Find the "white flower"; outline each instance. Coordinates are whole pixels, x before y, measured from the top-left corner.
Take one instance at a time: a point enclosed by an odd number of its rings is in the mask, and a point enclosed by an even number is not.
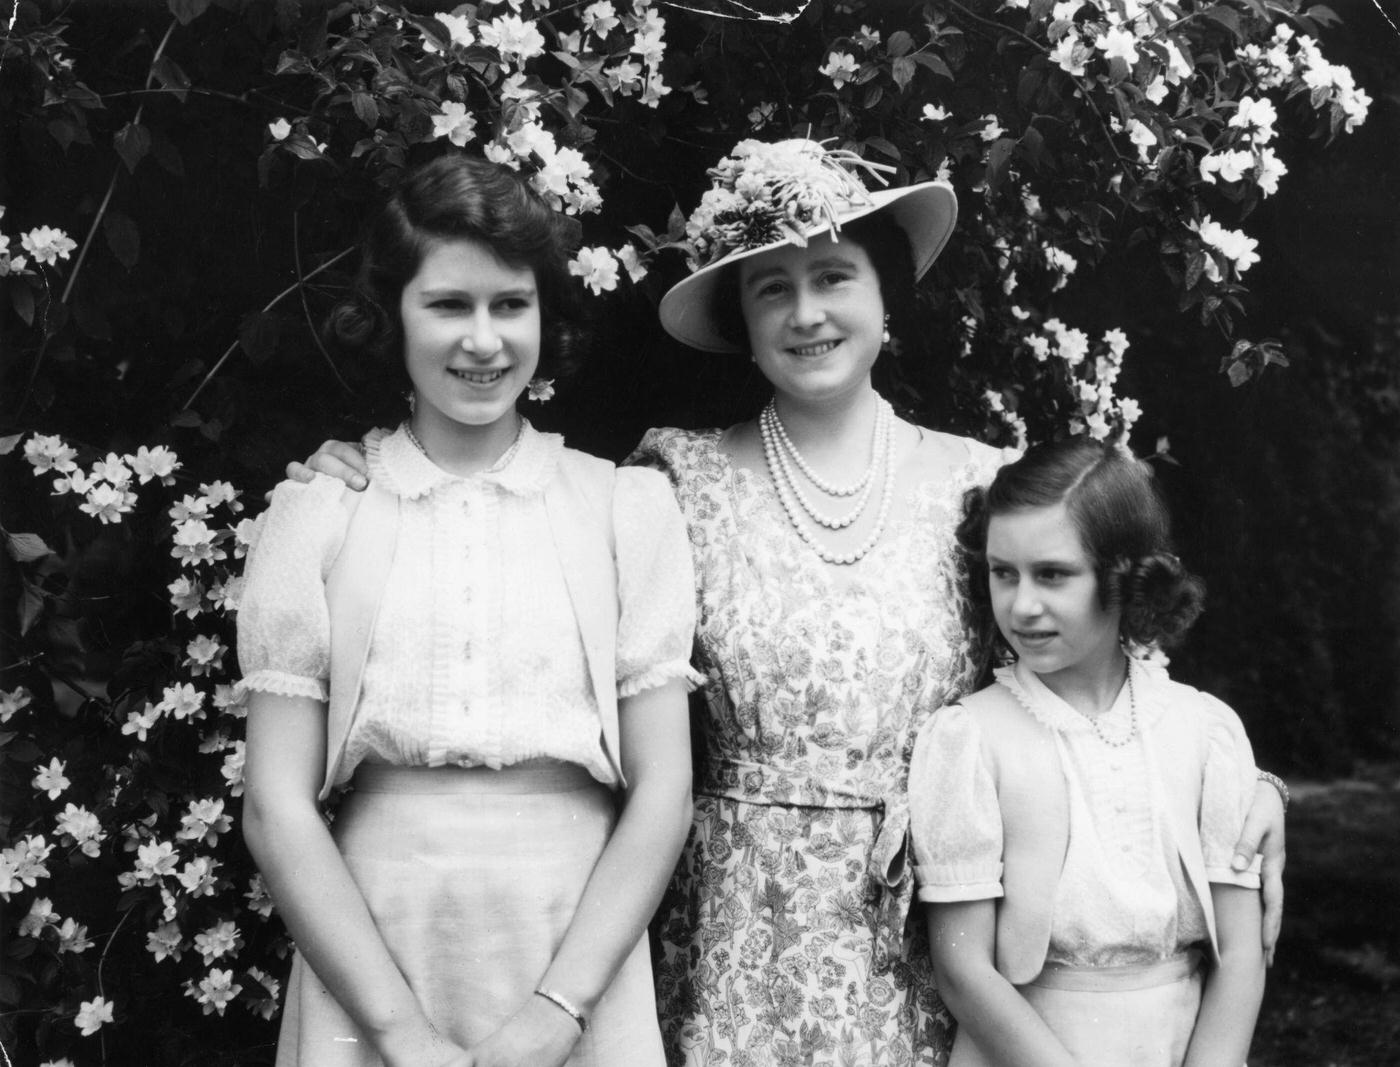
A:
[[[68,259],[77,245],[62,229],[41,226],[21,235],[21,244],[38,264],[54,264],[59,259]]]
[[[54,757],[46,768],[42,764],[36,767],[37,773],[31,784],[37,791],[46,792],[49,800],[55,799],[72,784],[65,774],[66,762]]]
[[[1060,40],[1050,52],[1050,59],[1071,76],[1080,77],[1086,74],[1086,62],[1090,54],[1089,49],[1073,34],[1069,34]]]
[[[257,1001],[251,1010],[266,1020],[270,1020],[276,1012],[281,988],[280,982],[256,966],[250,966],[247,972],[250,977],[261,985],[267,992],[267,996]]]
[[[1151,102],[1160,105],[1165,99],[1168,93],[1168,85],[1164,77],[1158,76],[1150,79],[1143,87],[1144,96]]]
[[[472,23],[469,16],[440,13],[433,13],[433,17],[447,29],[449,36],[449,46],[468,47],[475,43],[475,36],[472,31]],[[425,37],[423,43],[424,51],[432,54],[441,54],[442,50],[429,39]]]
[[[50,876],[45,863],[54,846],[47,843],[43,835],[28,835],[12,846],[0,852],[0,899],[8,900],[11,893],[17,892],[26,887],[35,887],[38,879]]]
[[[476,117],[468,112],[464,104],[450,101],[442,104],[442,114],[431,117],[433,128],[432,138],[446,137],[456,146],[463,147],[473,138],[476,125]]]
[[[208,966],[216,960],[237,951],[241,942],[236,926],[232,921],[225,920],[219,922],[193,937],[193,947],[201,954],[204,965]]]
[[[70,838],[79,846],[84,855],[95,859],[100,853],[100,843],[108,837],[97,816],[83,807],[68,802],[64,811],[57,816],[56,823],[57,832]]]
[[[249,889],[243,896],[249,901],[248,909],[261,917],[265,919],[272,915],[274,906],[266,887],[261,874],[255,874],[250,878]]]
[[[940,105],[926,104],[923,108],[921,115],[923,120],[933,122],[941,122],[946,120],[950,117],[950,113],[946,109]]]
[[[193,997],[202,1007],[205,1015],[216,1013],[222,1017],[227,1006],[242,990],[242,986],[234,981],[232,969],[212,969],[207,976],[200,981],[196,987],[192,984],[186,985],[186,995]]]
[[[142,445],[135,454],[129,454],[124,457],[142,485],[155,478],[159,479],[163,485],[169,486],[174,484],[173,472],[182,466],[175,453],[164,446],[149,447]]]
[[[113,1022],[114,1003],[98,995],[93,1000],[81,1002],[79,1010],[76,1015],[74,1022],[83,1036],[89,1036],[97,1032],[104,1024]]]
[[[1001,413],[1006,411],[1002,394],[989,388],[984,391],[983,398],[989,409],[995,413]]]
[[[1103,340],[1109,347],[1114,359],[1121,361],[1129,346],[1129,341],[1125,333],[1121,329],[1115,328],[1105,332]]]
[[[63,920],[57,931],[59,940],[58,951],[79,954],[92,947],[93,943],[88,937],[87,927],[78,923],[70,917]]]
[[[1197,230],[1203,243],[1222,254],[1225,258],[1231,261],[1237,273],[1241,274],[1260,259],[1255,251],[1258,242],[1241,232],[1226,229],[1206,215],[1198,225],[1193,223],[1191,227]]]
[[[527,23],[514,14],[499,17],[478,27],[482,43],[497,50],[506,63],[513,59],[519,64],[523,64],[530,59],[542,54],[545,48],[545,40],[533,21]]]
[[[1131,118],[1128,124],[1128,130],[1131,142],[1138,147],[1140,160],[1145,162],[1147,158],[1147,149],[1156,146],[1158,142],[1157,136],[1151,128],[1136,118]]]
[[[207,484],[202,483],[199,488],[201,493],[211,508],[224,504],[228,506],[230,510],[236,513],[243,511],[243,506],[238,499],[241,494],[232,484],[226,481],[215,481]]]
[[[1280,178],[1287,173],[1287,168],[1272,148],[1263,148],[1256,155],[1255,180],[1262,193],[1267,196],[1277,192]]]
[[[1163,42],[1168,55],[1168,60],[1164,79],[1170,84],[1176,84],[1183,80],[1192,76],[1194,69],[1174,40],[1168,39]]]
[[[167,713],[176,720],[203,718],[204,695],[194,686],[188,683],[178,683],[163,689],[162,699],[158,707],[163,713]]]
[[[148,702],[142,712],[129,712],[126,723],[121,727],[121,734],[126,735],[136,734],[138,741],[143,743],[147,741],[148,731],[152,728],[162,715],[162,709]]]
[[[191,519],[208,519],[211,515],[211,501],[205,496],[185,495],[180,501],[173,505],[168,511],[169,518],[175,523],[185,522]]]
[[[291,132],[292,128],[291,124],[284,118],[279,118],[268,124],[268,132],[275,142],[281,142],[287,138]]]
[[[209,602],[215,609],[227,612],[237,611],[244,582],[244,575],[230,578],[226,581],[216,581],[208,591]]]
[[[1046,246],[1043,252],[1046,266],[1058,275],[1051,291],[1058,291],[1064,288],[1068,281],[1069,276],[1073,274],[1077,268],[1077,260],[1070,254],[1053,246]]]
[[[614,253],[620,263],[627,272],[630,281],[634,283],[641,281],[648,275],[648,269],[641,260],[640,255],[635,246],[629,243],[622,246]]]
[[[221,863],[208,857],[201,856],[187,862],[176,877],[191,897],[212,896],[215,891],[215,872]]]
[[[1038,362],[1045,362],[1048,358],[1051,348],[1051,343],[1048,338],[1037,335],[1033,335],[1025,339],[1027,345]]]
[[[552,158],[557,151],[553,135],[537,122],[525,121],[516,130],[508,134],[506,139],[512,152],[518,157],[526,158],[533,153],[544,159]]]
[[[7,723],[11,717],[32,703],[32,695],[25,687],[21,686],[11,691],[0,690],[0,724]]]
[[[51,900],[47,898],[36,898],[31,904],[29,912],[18,924],[18,934],[22,937],[34,937],[39,935],[45,927],[57,924],[59,917],[53,909]]]
[[[167,841],[150,841],[138,846],[136,864],[133,873],[138,884],[154,884],[165,876],[174,874],[180,859],[172,843]]]
[[[114,453],[108,453],[105,458],[94,463],[91,474],[94,479],[106,481],[117,487],[124,487],[133,478],[133,473],[126,465],[121,457]]]
[[[1050,22],[1070,22],[1085,4],[1087,0],[1058,0],[1052,9]]]
[[[136,501],[136,494],[115,485],[100,483],[88,490],[83,503],[79,505],[79,510],[96,518],[103,524],[117,523],[121,521],[121,516],[133,512]]]
[[[219,835],[228,832],[232,826],[231,817],[224,813],[224,801],[218,798],[209,797],[190,802],[186,813],[181,818],[182,827],[176,834],[177,840],[200,841],[211,847],[217,844]]]
[[[225,559],[227,554],[213,544],[215,533],[202,521],[193,519],[176,524],[173,541],[172,556],[187,566]]]
[[[1126,397],[1118,399],[1118,412],[1125,430],[1130,429],[1137,422],[1141,415],[1141,406],[1135,399]]]
[[[244,789],[244,770],[246,755],[246,743],[242,740],[237,740],[232,743],[232,749],[226,753],[220,771],[221,775],[225,780],[229,795],[233,797],[239,797],[243,795]]]
[[[658,72],[654,71],[648,75],[643,93],[640,99],[642,104],[655,109],[663,97],[671,92],[670,87],[665,84],[662,75]]]
[[[609,32],[619,24],[613,4],[604,0],[590,4],[583,12],[583,27],[585,32],[591,32],[601,38],[606,37]]]
[[[665,51],[664,29],[658,28],[650,31],[635,33],[630,52],[639,55],[643,62],[653,67],[660,63]]]
[[[604,71],[611,89],[616,92],[620,92],[625,96],[634,92],[643,84],[643,65],[625,60]]]
[[[508,145],[493,140],[485,146],[483,152],[487,160],[495,164],[518,170],[520,165],[519,160]]]
[[[615,290],[618,282],[618,262],[605,246],[595,247],[582,247],[575,258],[569,262],[569,274],[581,277],[595,295],[607,291]]]
[[[1138,57],[1136,39],[1131,31],[1120,28],[1110,28],[1095,42],[1097,47],[1103,54],[1105,59],[1119,58],[1129,65],[1135,63]]]
[[[34,467],[35,476],[52,470],[64,474],[77,471],[76,457],[78,452],[65,444],[58,435],[43,435],[35,434],[25,441],[24,450],[25,457]]]
[[[828,57],[825,65],[819,68],[819,73],[831,79],[838,90],[855,77],[858,67],[855,57],[846,52],[831,52]]]
[[[1000,125],[996,116],[989,114],[980,118],[986,124],[980,132],[981,139],[985,142],[994,142],[1006,132]]]
[[[217,638],[207,635],[198,635],[186,645],[187,657],[182,664],[190,669],[190,673],[195,677],[206,676],[222,669],[222,658],[227,649]]]
[[[1111,428],[1102,412],[1095,411],[1084,420],[1089,435],[1096,440],[1104,440],[1111,434]]]
[[[1202,179],[1214,183],[1217,177],[1226,182],[1239,182],[1251,168],[1254,162],[1253,154],[1243,150],[1229,150],[1210,153],[1201,160],[1199,168]]]
[[[769,102],[760,102],[747,114],[747,119],[751,127],[758,129],[768,124],[776,113],[776,105]]]
[[[1087,334],[1080,330],[1071,328],[1063,330],[1059,335],[1057,342],[1058,346],[1057,355],[1064,360],[1071,366],[1075,366],[1082,362],[1087,355],[1089,346]]]
[[[1229,121],[1229,126],[1244,129],[1250,132],[1254,145],[1266,145],[1275,135],[1274,125],[1277,120],[1277,113],[1272,102],[1266,98],[1257,99],[1247,96],[1240,99],[1235,113]]]
[[[170,602],[176,614],[184,613],[189,619],[195,618],[202,609],[204,590],[197,580],[182,575],[167,586],[170,597]]]
[[[166,922],[147,934],[146,950],[152,954],[158,963],[169,957],[178,962],[183,954],[183,939],[178,925],[173,922]]]

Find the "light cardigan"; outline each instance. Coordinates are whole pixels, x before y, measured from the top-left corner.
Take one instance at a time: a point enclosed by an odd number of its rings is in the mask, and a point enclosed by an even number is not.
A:
[[[1071,801],[1058,729],[1091,730],[1087,721],[1066,707],[1045,708],[1035,695],[1048,693],[1042,682],[1022,666],[997,670],[998,682],[935,715],[916,743],[911,769],[910,796],[919,898],[926,902],[979,899],[1004,895],[997,905],[995,964],[1012,985],[1033,981],[1045,965],[1055,917],[1056,891],[1069,847]],[[1134,660],[1130,665],[1138,704],[1138,720],[1149,782],[1161,782],[1160,797],[1169,838],[1203,918],[1212,953],[1215,948],[1215,928],[1208,881],[1223,881],[1258,888],[1257,868],[1242,875],[1222,869],[1216,856],[1209,870],[1202,849],[1202,797],[1212,732],[1228,722],[1231,744],[1241,755],[1234,808],[1241,824],[1252,790],[1253,763],[1246,739],[1232,711],[1206,694],[1172,681],[1161,671]],[[960,829],[946,824],[957,816],[946,799],[963,784],[946,780],[950,767],[937,746],[947,744],[950,720],[938,721],[949,714],[966,716],[994,785],[1002,834],[1001,887],[945,885],[940,876],[948,858],[940,854]]]
[[[643,642],[651,659],[630,664],[624,695],[673,679],[697,680],[687,663],[693,621],[693,588],[682,523],[664,480],[650,471],[618,471],[605,461],[563,448],[557,436],[539,434],[526,424],[521,450],[505,468],[477,481],[473,497],[493,516],[497,507],[524,507],[546,525],[555,558],[549,566],[564,584],[578,645],[542,650],[563,668],[578,657],[578,700],[597,724],[594,745],[607,767],[589,766],[600,779],[623,785],[618,747],[618,627],[624,586],[631,604],[643,603],[661,631]],[[291,656],[284,645],[304,643],[286,629],[301,609],[278,602],[287,595],[274,578],[277,563],[257,560],[263,542],[254,546],[248,593],[240,619],[240,646],[246,653],[245,688],[330,699],[323,797],[348,777],[347,743],[366,729],[358,725],[371,643],[379,619],[410,501],[419,515],[456,498],[433,504],[433,494],[464,484],[427,463],[400,432],[371,442],[372,485],[363,495],[318,478],[312,487],[283,486],[275,495],[291,493],[277,533],[294,536],[296,514],[320,523],[332,561],[322,560],[328,646],[308,657]],[[426,602],[411,624],[425,626],[424,663],[459,654],[443,647],[439,634],[445,625]],[[619,572],[614,505],[625,505],[630,563]],[[482,713],[472,706],[471,674],[455,670],[444,677],[466,685],[467,713]],[[429,762],[453,763],[475,754],[453,750]],[[434,665],[433,702],[442,700],[441,670]],[[559,747],[558,738],[541,738],[546,756]],[[635,564],[639,548],[650,556],[643,574]],[[624,474],[628,481],[625,500],[613,491]],[[378,672],[408,668],[379,660]],[[492,648],[472,647],[472,656],[491,656]],[[489,753],[471,762],[493,763]],[[522,591],[507,587],[517,604]],[[493,505],[481,493],[504,501]],[[315,547],[301,551],[315,559]]]

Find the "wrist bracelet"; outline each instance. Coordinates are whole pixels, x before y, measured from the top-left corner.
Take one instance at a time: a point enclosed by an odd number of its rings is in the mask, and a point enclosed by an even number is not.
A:
[[[1288,809],[1290,801],[1290,794],[1287,785],[1279,776],[1263,770],[1257,770],[1257,779],[1273,786],[1279,793],[1285,814]]]
[[[560,994],[544,987],[534,989],[534,994],[540,996],[553,1004],[570,1016],[579,1028],[581,1034],[586,1032],[588,1028],[588,1022],[584,1015],[567,999]]]

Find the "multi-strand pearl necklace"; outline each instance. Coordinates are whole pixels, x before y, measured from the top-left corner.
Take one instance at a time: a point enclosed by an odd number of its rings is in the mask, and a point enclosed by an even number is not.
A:
[[[768,470],[787,518],[802,540],[827,563],[847,565],[855,563],[871,551],[880,538],[887,522],[893,498],[894,464],[894,419],[888,403],[879,398],[872,440],[871,461],[862,478],[849,487],[834,486],[816,475],[792,442],[776,411],[775,402],[770,401],[760,416],[759,426]],[[875,484],[875,475],[882,462],[885,468],[879,511],[870,535],[853,551],[845,553],[832,552],[820,544],[799,513],[799,509],[819,525],[835,530],[850,526],[866,508]],[[849,515],[832,519],[813,506],[794,477],[789,460],[817,488],[833,496],[844,497],[860,494]]]

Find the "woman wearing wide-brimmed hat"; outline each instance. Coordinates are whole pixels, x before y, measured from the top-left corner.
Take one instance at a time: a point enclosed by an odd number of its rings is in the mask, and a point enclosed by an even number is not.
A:
[[[658,1003],[669,1062],[693,1067],[785,1064],[942,1065],[951,1047],[952,1021],[935,992],[923,924],[907,922],[914,887],[906,847],[909,754],[921,723],[973,683],[979,656],[964,620],[965,582],[953,542],[964,490],[990,479],[1002,453],[972,440],[919,427],[897,417],[872,386],[871,369],[892,338],[915,331],[914,286],[946,244],[957,216],[954,192],[940,181],[869,192],[859,158],[807,139],[772,144],[744,140],[711,173],[715,182],[687,224],[692,273],[664,296],[660,320],[671,335],[702,352],[748,354],[774,391],[759,417],[724,430],[651,430],[632,459],[667,473],[688,524],[697,584],[697,665],[709,677],[692,831],[656,922]],[[362,465],[349,446],[323,446],[313,465],[348,478]],[[1266,801],[1248,840],[1251,855],[1267,820],[1275,842],[1282,840],[1277,800]]]

